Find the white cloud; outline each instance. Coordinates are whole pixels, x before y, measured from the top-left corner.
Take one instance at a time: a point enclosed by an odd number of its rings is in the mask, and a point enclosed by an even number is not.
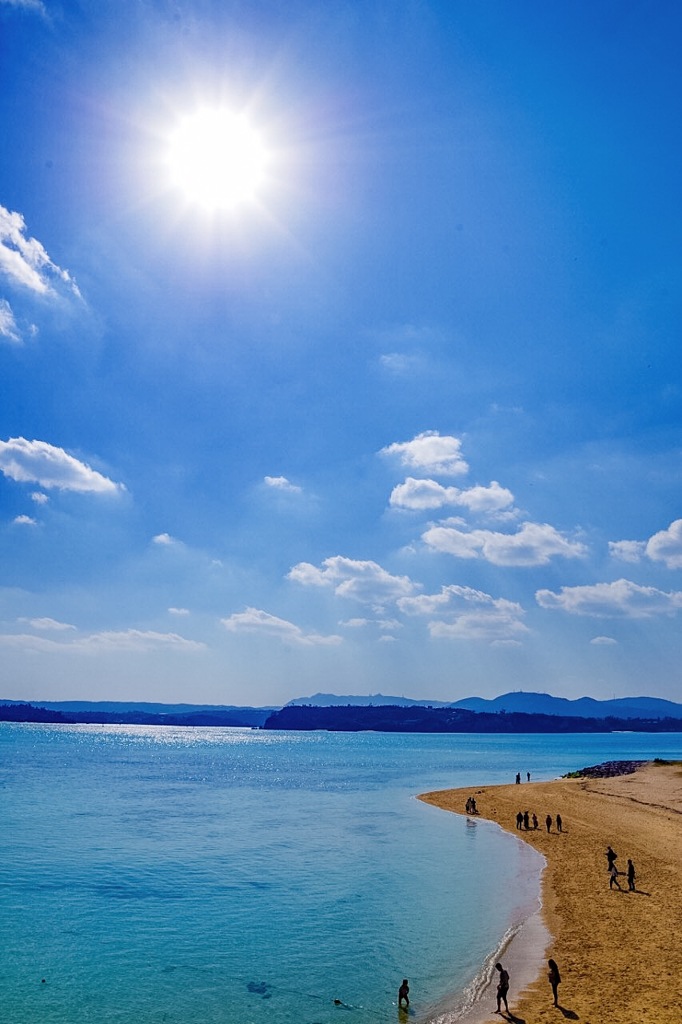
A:
[[[464,475],[468,470],[468,466],[460,454],[461,441],[453,436],[441,435],[436,431],[424,431],[408,442],[395,442],[380,450],[379,455],[398,456],[402,464],[412,470],[448,476]]]
[[[30,496],[32,501],[39,505],[45,505],[50,501],[49,496],[41,492],[33,492]]]
[[[535,598],[541,607],[549,609],[559,609],[572,614],[600,617],[646,618],[659,615],[675,615],[682,607],[682,592],[665,592],[652,587],[641,586],[627,579],[621,579],[614,582],[572,587],[562,587],[559,593],[548,590],[538,590]]]
[[[431,479],[419,479],[408,476],[405,481],[394,488],[390,496],[389,502],[391,506],[417,510],[429,510],[451,505],[463,506],[474,512],[493,512],[506,508],[513,503],[514,497],[508,489],[501,487],[497,481],[492,481],[489,486],[477,486],[463,490],[453,486],[446,487]]]
[[[169,607],[168,610],[169,613],[176,616],[186,616],[190,614],[189,610],[187,608],[177,607]]]
[[[646,553],[651,560],[663,562],[667,568],[673,569],[682,568],[682,518],[672,522],[668,528],[653,535],[646,544]]]
[[[407,576],[393,576],[375,562],[355,560],[340,556],[334,556],[325,560],[320,569],[307,562],[299,563],[289,571],[288,578],[305,586],[331,587],[336,595],[351,598],[361,602],[382,606],[384,602],[393,601],[413,593],[417,587]]]
[[[617,645],[617,641],[613,638],[608,636],[601,635],[595,637],[590,640],[590,644],[596,646],[612,646]]]
[[[443,586],[438,594],[407,597],[398,601],[398,606],[403,613],[410,615],[442,616],[427,623],[430,635],[435,638],[493,641],[506,641],[515,639],[530,632],[522,621],[524,611],[519,604],[503,598],[497,598],[469,587],[450,585]]]
[[[56,488],[69,491],[108,494],[125,491],[124,485],[114,482],[69,454],[63,449],[39,440],[29,441],[22,437],[0,441],[0,471],[9,478],[19,482],[35,482],[45,488]]]
[[[4,299],[0,299],[0,336],[13,343],[20,343],[22,339],[17,326],[13,311],[8,301]]]
[[[60,622],[50,617],[32,618],[21,617],[17,621],[30,625],[33,629],[51,631],[65,631],[74,630],[77,628],[71,624]]]
[[[157,535],[152,538],[152,543],[161,546],[171,546],[176,543],[175,539],[167,532],[164,532]]]
[[[372,624],[373,620],[365,618],[354,617],[347,620],[340,620],[338,624],[341,626],[348,628],[360,628],[368,626]]]
[[[461,492],[458,503],[466,507],[473,512],[495,512],[509,507],[514,502],[514,497],[511,491],[501,486],[498,482],[493,480],[488,486],[477,485]]]
[[[36,526],[38,521],[34,518],[25,514],[21,514],[16,516],[13,520],[14,525],[23,525]]]
[[[337,645],[342,642],[342,637],[335,635],[324,636],[312,633],[306,633],[293,623],[270,614],[263,610],[251,607],[247,607],[244,612],[234,614],[220,621],[230,632],[255,632],[277,637],[285,643],[301,646],[326,646]]]
[[[432,526],[421,536],[425,543],[434,549],[461,558],[483,558],[493,564],[503,566],[535,566],[548,564],[552,557],[578,558],[587,554],[584,544],[570,540],[548,524],[523,523],[514,535],[486,530],[465,531],[447,521],[444,525]]]
[[[278,490],[290,493],[302,493],[302,488],[301,487],[292,483],[284,476],[272,477],[274,476],[264,476],[264,483],[269,487]]]
[[[0,646],[11,646],[33,651],[89,653],[114,652],[142,652],[156,650],[165,648],[180,652],[195,652],[205,649],[205,644],[195,641],[189,640],[174,633],[163,633],[131,629],[123,631],[105,631],[66,641],[58,641],[44,637],[27,634],[9,634],[0,636]]]
[[[625,562],[632,563],[638,563],[646,552],[646,543],[638,541],[622,540],[624,541],[608,542],[609,552],[611,556]]]
[[[53,263],[41,243],[34,238],[26,237],[26,226],[22,215],[16,212],[12,212],[0,205],[0,271],[15,283],[43,296],[55,294],[55,284],[65,287],[73,294],[80,297],[78,289],[70,274]]]

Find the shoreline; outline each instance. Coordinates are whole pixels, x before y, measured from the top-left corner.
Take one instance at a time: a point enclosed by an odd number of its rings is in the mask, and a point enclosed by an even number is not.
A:
[[[509,1015],[495,1015],[495,981],[481,984],[471,1010],[459,1015],[443,1006],[435,1020],[442,1024],[458,1021],[479,1024],[501,1019],[534,1022],[580,1019],[584,1024],[630,1024],[636,1019],[665,1024],[676,1018],[681,997],[682,953],[674,938],[682,918],[682,880],[679,876],[679,851],[682,847],[682,762],[659,765],[650,761],[628,775],[569,778],[552,781],[449,790],[420,794],[423,801],[466,817],[464,807],[468,796],[475,795],[480,818],[497,823],[504,831],[534,847],[546,860],[540,876],[540,909],[521,926],[505,949],[492,954],[490,960],[501,959],[510,974]],[[554,1007],[546,974],[549,955],[558,962],[562,977],[558,1008]],[[610,843],[619,854],[617,865],[622,892],[609,889],[605,850]],[[516,812],[527,809],[538,813],[540,829],[516,830]],[[624,873],[629,856],[637,868],[636,892],[629,894]],[[561,812],[565,830],[556,833],[555,813]],[[552,813],[552,831],[546,832],[545,814]]]

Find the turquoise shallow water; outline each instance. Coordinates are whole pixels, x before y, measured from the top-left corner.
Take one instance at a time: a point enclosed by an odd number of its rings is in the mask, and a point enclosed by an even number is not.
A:
[[[430,789],[512,780],[517,770],[544,779],[588,764],[621,757],[682,757],[682,735],[524,736],[517,737],[372,734],[278,733],[244,730],[2,724],[0,730],[0,997],[4,1019],[15,1024],[80,1024],[84,1022],[169,1022],[314,1024],[395,1021],[397,984],[409,976],[417,1019],[428,1019],[430,1008],[451,992],[454,1004],[511,925],[536,906],[538,859],[522,844],[483,822],[471,823],[420,803],[414,795]]]

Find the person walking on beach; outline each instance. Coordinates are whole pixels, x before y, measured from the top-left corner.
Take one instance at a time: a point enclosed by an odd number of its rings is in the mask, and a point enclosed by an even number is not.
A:
[[[526,810],[523,815],[523,824],[526,831],[530,829],[530,821],[529,812]]]
[[[533,829],[536,830],[538,829],[538,820],[537,815],[533,812],[532,819],[533,825]]]
[[[408,979],[404,978],[399,988],[398,997],[398,1006],[402,1007],[404,1001],[405,1006],[409,1006],[409,988]]]
[[[516,784],[520,784],[521,782],[521,777],[520,773],[518,773],[516,774],[516,778],[515,780]]]
[[[531,778],[531,774],[528,770],[526,774],[527,776],[527,782],[530,782]]]
[[[612,861],[609,871],[609,888],[612,889],[614,884],[619,889],[617,890],[622,891],[620,885],[618,881],[618,875],[619,873],[614,863]]]
[[[609,845],[607,848],[605,855],[607,859],[608,866],[607,870],[610,871],[618,855]]]
[[[516,825],[517,829],[521,829],[522,828],[523,820],[523,812],[519,811],[517,814],[516,819]]]
[[[556,822],[557,830],[560,834],[562,831],[562,819],[560,814],[556,814]]]
[[[547,832],[550,833],[552,824],[552,819],[551,815],[548,814],[545,820]]]
[[[501,1002],[504,1002],[506,1012],[509,1013],[509,1009],[507,999],[507,995],[509,988],[509,973],[502,967],[501,963],[497,962],[494,968],[499,971],[499,977],[496,996],[497,1006],[496,1013],[501,1013]]]
[[[548,965],[549,969],[548,978],[553,994],[553,1006],[558,1007],[558,986],[561,981],[561,979],[558,967],[556,963],[553,959],[548,959]]]
[[[635,886],[635,879],[636,875],[634,863],[631,859],[628,859],[627,864],[627,871],[628,891],[636,891]]]

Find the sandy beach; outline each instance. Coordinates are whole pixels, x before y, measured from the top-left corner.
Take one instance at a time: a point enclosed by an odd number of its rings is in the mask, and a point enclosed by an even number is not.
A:
[[[529,940],[528,958],[524,963],[523,932],[514,944],[513,959],[501,957],[512,978],[508,999],[511,1013],[502,1017],[523,1024],[568,1019],[590,1024],[633,1024],[640,1021],[671,1024],[682,1014],[682,945],[678,940],[682,917],[682,763],[659,765],[650,762],[631,774],[607,778],[564,779],[547,782],[515,784],[424,793],[420,799],[444,809],[464,814],[467,799],[474,795],[480,816],[492,821],[534,847],[547,859],[542,878],[542,915],[550,936],[546,956],[556,960],[560,969],[559,1008],[553,1006],[544,955],[537,942]],[[621,891],[609,888],[606,853],[608,844],[616,851]],[[527,810],[539,818],[538,830],[516,830],[516,814]],[[494,985],[484,995],[482,1020],[501,1020],[495,1013]],[[635,892],[629,892],[626,874],[628,857],[636,867]],[[562,815],[563,832],[557,833],[556,814]],[[551,832],[546,831],[546,815],[552,816]],[[488,897],[494,899],[494,879]]]

